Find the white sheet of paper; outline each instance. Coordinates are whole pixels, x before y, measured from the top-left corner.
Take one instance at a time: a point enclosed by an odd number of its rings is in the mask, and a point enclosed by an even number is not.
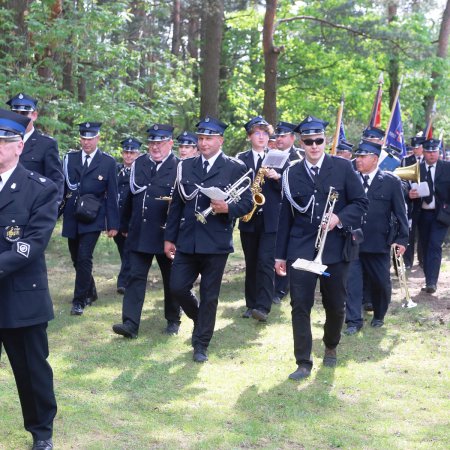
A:
[[[262,163],[262,167],[278,168],[279,169],[283,168],[285,164],[289,157],[289,151],[284,151],[271,149],[266,155]]]
[[[412,189],[416,189],[417,190],[420,197],[426,197],[431,194],[430,193],[429,187],[427,182],[420,182],[420,184],[415,183],[411,183],[411,185]]]
[[[207,187],[207,188],[196,185],[200,192],[208,197],[213,200],[225,200],[228,198],[228,194],[220,189],[216,187]]]

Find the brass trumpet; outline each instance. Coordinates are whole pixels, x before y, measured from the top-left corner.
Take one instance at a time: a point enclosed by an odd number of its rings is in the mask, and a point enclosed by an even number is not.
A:
[[[253,169],[251,169],[248,171],[232,185],[227,189],[223,192],[228,196],[225,201],[227,204],[234,203],[238,202],[242,193],[250,187],[252,183],[252,181],[249,175]],[[197,212],[195,215],[197,220],[204,224],[207,222],[206,217],[212,213],[214,216],[214,212],[211,206],[210,206],[201,212]]]
[[[327,266],[322,263],[322,256],[330,224],[332,214],[339,195],[339,194],[334,187],[330,186],[328,195],[325,207],[319,227],[315,243],[317,254],[313,261],[298,258],[292,265],[292,267],[299,270],[303,270],[315,273],[319,275],[329,276],[330,274],[326,272]]]
[[[401,307],[412,308],[417,307],[417,303],[413,302],[410,296],[407,282],[406,271],[404,263],[403,255],[397,255],[396,250],[393,245],[391,249],[393,259],[401,290],[404,294],[404,300]]]

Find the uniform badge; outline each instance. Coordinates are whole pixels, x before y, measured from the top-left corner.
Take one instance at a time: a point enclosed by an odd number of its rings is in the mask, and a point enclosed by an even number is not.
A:
[[[101,175],[99,175],[98,178],[99,181],[102,181],[104,177]]]
[[[88,121],[85,125],[86,128],[90,128],[90,126],[91,126],[89,122]]]
[[[207,116],[205,119],[205,123],[206,121],[208,123],[210,120],[209,116],[208,118]]]
[[[11,185],[11,189],[15,189],[17,187],[16,183],[12,183]]]
[[[23,99],[24,97],[22,93],[21,92],[18,96],[19,99]]]
[[[308,116],[307,118],[307,122],[312,122],[312,120],[313,120],[311,116]]]
[[[29,257],[30,250],[31,246],[27,243],[18,241],[17,244],[17,253],[27,258]]]
[[[183,135],[186,136],[187,136],[187,131],[184,131]]]
[[[6,226],[4,230],[4,236],[7,241],[11,242],[15,242],[19,240],[22,234],[22,229],[18,226]]]
[[[158,125],[155,124],[153,128],[154,130],[158,130],[159,126],[158,128]]]

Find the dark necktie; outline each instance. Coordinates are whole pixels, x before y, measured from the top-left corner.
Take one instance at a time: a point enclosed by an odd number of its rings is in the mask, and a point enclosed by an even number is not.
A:
[[[161,161],[153,161],[153,164],[151,170],[151,176],[154,177],[156,175],[158,166],[161,164]]]
[[[363,179],[363,186],[366,192],[369,188],[369,179],[370,179],[369,175],[361,175]]]
[[[84,161],[82,168],[81,176],[82,175],[83,177],[83,175],[86,171],[88,167],[89,163],[90,155],[86,155]]]
[[[261,168],[263,157],[260,153],[258,156],[258,158],[256,167],[256,171],[257,171]]]
[[[427,170],[426,179],[427,183],[429,187],[430,193],[428,196],[423,199],[425,203],[430,204],[433,200],[434,189],[434,185],[432,177],[431,170],[433,166],[429,166]]]
[[[0,175],[0,192],[3,187],[2,184],[2,178]]]
[[[208,169],[209,163],[206,159],[203,164],[203,176],[206,176],[207,172],[208,174]]]
[[[311,169],[310,169],[313,176],[313,179],[314,183],[315,183],[318,177],[319,169],[318,167],[314,166],[312,166]]]

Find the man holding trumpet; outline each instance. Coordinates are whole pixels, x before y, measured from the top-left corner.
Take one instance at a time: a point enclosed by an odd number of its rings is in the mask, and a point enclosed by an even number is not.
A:
[[[343,230],[360,227],[361,218],[367,207],[367,200],[361,183],[347,160],[325,154],[325,128],[329,123],[309,115],[294,130],[300,134],[300,142],[305,152],[305,159],[294,163],[286,170],[283,179],[284,196],[280,214],[276,248],[275,270],[280,275],[286,274],[286,266],[291,266],[298,258],[313,261],[318,252],[323,250],[323,264],[328,265],[327,274],[320,277],[322,300],[326,314],[323,339],[325,346],[324,365],[333,368],[336,364],[336,348],[340,340],[345,311],[347,274],[349,263],[344,260],[343,251],[345,240]],[[288,378],[298,380],[310,376],[312,368],[312,336],[310,320],[318,274],[305,270],[298,270],[290,267],[290,285],[295,358],[298,367]],[[328,230],[328,241],[323,240],[317,249],[315,244],[318,228],[324,226],[323,219],[328,222],[325,226]],[[330,186],[337,192],[338,197],[331,213],[327,213],[327,208]]]
[[[252,210],[252,198],[250,190],[251,179],[247,178],[245,165],[237,159],[226,156],[222,151],[223,134],[228,125],[211,117],[205,117],[197,125],[199,156],[181,161],[178,167],[177,181],[167,221],[164,250],[167,257],[173,259],[173,263],[170,282],[171,295],[180,304],[187,316],[194,321],[192,340],[194,362],[207,362],[207,349],[213,334],[221,282],[228,255],[233,251],[232,233],[235,220]],[[215,187],[230,194],[225,200],[211,200],[201,189]],[[199,274],[201,275],[200,290],[200,303],[191,289]]]

